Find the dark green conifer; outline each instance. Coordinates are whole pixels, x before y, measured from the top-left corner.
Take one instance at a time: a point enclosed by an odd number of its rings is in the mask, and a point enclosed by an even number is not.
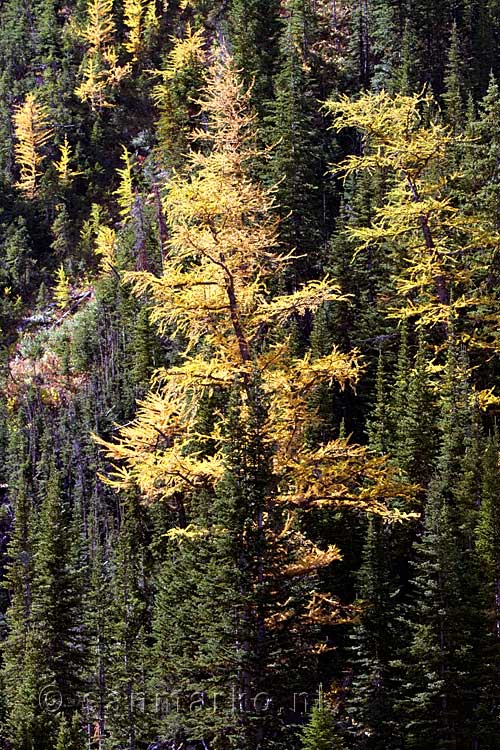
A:
[[[396,462],[411,482],[427,486],[433,471],[433,467],[437,445],[437,431],[435,425],[437,415],[434,403],[435,400],[428,374],[424,341],[423,337],[419,335],[417,353],[412,364],[408,350],[407,329],[404,325],[401,335],[401,342],[393,397],[392,412],[394,435],[393,454]]]
[[[451,126],[454,132],[459,132],[465,130],[465,111],[464,92],[465,84],[463,70],[463,56],[460,47],[460,42],[456,23],[454,23],[452,29],[450,40],[447,63],[446,63],[444,83],[445,89],[443,96],[446,107],[446,117],[447,121]]]
[[[236,65],[247,87],[252,87],[252,106],[262,119],[273,94],[273,77],[277,66],[280,8],[279,0],[233,0],[228,15],[228,21],[231,49]]]
[[[81,535],[78,510],[73,514],[62,488],[62,478],[53,460],[49,462],[47,481],[43,483],[43,495],[37,520],[32,597],[32,619],[30,636],[34,657],[38,661],[37,678],[41,687],[53,684],[60,698],[62,709],[68,717],[79,704],[83,689],[83,671],[85,663],[85,635],[82,628],[83,614],[83,579],[84,573]]]
[[[441,395],[441,446],[435,474],[429,486],[422,538],[417,542],[413,592],[409,618],[411,642],[406,659],[406,684],[407,696],[403,704],[408,747],[421,750],[488,743],[492,728],[491,706],[485,704],[486,685],[491,681],[490,637],[483,615],[485,602],[480,572],[473,542],[473,529],[476,522],[480,482],[477,446],[479,437],[476,430],[466,356],[451,342],[449,351],[446,376]]]
[[[107,666],[107,731],[115,743],[124,744],[132,750],[149,739],[148,714],[150,709],[147,692],[146,642],[148,627],[148,586],[146,579],[148,574],[146,557],[147,547],[144,524],[144,513],[136,498],[132,494],[124,504],[122,521],[111,559],[113,573],[110,590],[112,599],[107,614],[106,632],[108,645]]]
[[[387,453],[391,444],[391,427],[386,384],[385,379],[384,358],[381,350],[378,355],[376,381],[375,406],[368,424],[369,446],[378,453],[382,455]]]
[[[287,4],[287,11],[283,19],[280,46],[279,71],[275,78],[275,98],[270,104],[270,113],[267,119],[267,140],[273,146],[270,163],[266,170],[266,179],[273,184],[277,184],[277,202],[281,213],[280,237],[285,246],[294,252],[298,257],[294,264],[295,279],[288,280],[294,285],[318,270],[319,257],[326,239],[327,230],[325,208],[331,188],[328,184],[322,146],[322,121],[316,101],[315,85],[310,72],[310,48],[314,33],[314,18],[308,3],[303,0],[293,0]]]
[[[395,707],[395,677],[391,663],[397,652],[397,586],[391,573],[389,560],[390,548],[389,535],[378,519],[370,519],[363,551],[363,563],[358,574],[358,595],[362,608],[358,624],[352,636],[353,676],[348,711],[353,720],[353,729],[358,747],[373,750],[387,750],[399,747],[400,740]]]

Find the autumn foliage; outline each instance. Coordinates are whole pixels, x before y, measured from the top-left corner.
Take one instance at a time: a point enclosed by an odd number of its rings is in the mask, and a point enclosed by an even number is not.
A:
[[[169,257],[162,277],[148,272],[131,272],[125,276],[138,296],[152,299],[151,318],[163,335],[178,335],[186,344],[185,354],[179,366],[155,372],[152,391],[140,402],[136,420],[120,430],[120,439],[111,443],[98,439],[117,466],[109,482],[119,489],[135,483],[148,500],[170,500],[180,493],[190,493],[195,487],[216,486],[224,472],[221,414],[209,434],[198,434],[197,404],[215,389],[230,390],[235,382],[243,383],[242,418],[250,407],[250,385],[258,379],[270,408],[263,437],[270,449],[277,489],[272,502],[302,508],[347,506],[376,512],[392,520],[405,516],[388,507],[393,497],[410,493],[410,487],[399,485],[381,460],[370,456],[365,449],[341,438],[313,448],[308,445],[307,432],[320,419],[310,402],[319,385],[335,382],[339,388],[353,387],[362,371],[356,352],[345,353],[334,347],[329,354],[314,359],[309,355],[295,356],[285,331],[292,320],[342,298],[335,283],[328,278],[307,283],[293,293],[271,295],[271,282],[283,273],[291,259],[279,251],[272,189],[263,188],[250,177],[247,170],[256,153],[252,114],[248,111],[248,95],[238,82],[229,60],[213,67],[210,84],[202,105],[209,119],[209,129],[196,132],[195,139],[210,147],[189,153],[189,177],[174,176],[165,188],[164,207],[170,223]],[[217,445],[212,454],[201,454],[191,448],[194,440]],[[279,341],[273,334],[281,330]]]

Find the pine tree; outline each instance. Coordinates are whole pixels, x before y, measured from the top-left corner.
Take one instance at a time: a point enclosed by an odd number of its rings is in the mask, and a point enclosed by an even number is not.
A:
[[[454,132],[459,132],[464,129],[464,111],[465,107],[463,94],[464,86],[462,64],[462,57],[460,47],[457,25],[454,23],[452,29],[444,82],[445,86],[445,90],[443,97],[446,107],[446,117],[447,121],[451,126]]]
[[[389,451],[389,447],[391,443],[391,431],[390,414],[387,399],[387,394],[385,378],[384,358],[382,352],[379,352],[377,367],[375,405],[368,426],[369,443],[371,448],[381,455],[385,454]]]
[[[284,483],[291,481],[283,502],[314,503],[315,486],[325,505],[328,495],[328,482],[334,481],[336,507],[338,485],[329,472],[323,474],[318,485],[314,479],[317,460],[334,470],[333,456],[339,451],[353,468],[360,459],[362,474],[384,484],[388,477],[377,459],[372,465],[363,449],[333,440],[312,453],[303,446],[304,431],[314,423],[308,404],[309,393],[323,380],[336,379],[340,387],[346,386],[357,369],[354,362],[336,349],[311,363],[309,355],[294,360],[290,369],[288,347],[278,347],[272,369],[267,368],[268,353],[255,347],[264,323],[275,326],[339,298],[337,289],[326,280],[309,282],[294,294],[277,296],[268,302],[262,297],[264,280],[288,263],[285,258],[268,252],[276,243],[275,225],[268,191],[252,181],[244,172],[249,153],[253,153],[252,116],[245,111],[246,99],[229,65],[216,72],[205,106],[212,118],[213,129],[197,135],[214,143],[210,153],[192,152],[193,173],[187,178],[181,175],[171,181],[166,203],[171,219],[171,248],[175,256],[160,278],[146,271],[127,275],[138,295],[152,294],[151,319],[162,335],[173,328],[185,338],[189,357],[176,369],[176,392],[150,393],[142,403],[139,414],[130,427],[125,427],[114,444],[101,440],[111,458],[125,463],[108,482],[120,488],[133,482],[151,499],[175,498],[197,486],[216,485],[222,474],[217,455],[202,459],[185,455],[179,467],[179,459],[191,442],[192,398],[215,386],[228,387],[243,372],[248,380],[252,366],[263,376],[263,386],[270,399],[269,427],[279,447],[277,466]],[[363,508],[380,492],[373,486],[371,491],[363,490]],[[166,442],[158,453],[157,420],[161,436]],[[373,507],[384,514],[386,510],[376,501]],[[198,248],[195,271],[192,247]],[[141,441],[141,452],[135,449],[135,440]],[[290,428],[295,437],[292,446],[289,442]],[[199,350],[201,339],[208,354]],[[303,467],[297,472],[295,460]],[[190,258],[189,269],[183,265]]]
[[[33,508],[24,479],[20,478],[16,491],[15,505],[15,524],[8,552],[11,561],[7,568],[5,579],[11,593],[11,602],[7,614],[8,635],[3,647],[3,660],[2,671],[7,701],[7,714],[3,733],[12,743],[16,750],[30,750],[33,746],[38,698],[34,675],[28,662],[29,641],[32,618],[33,554]]]
[[[246,112],[247,99],[228,61],[214,71],[211,89],[203,104],[211,127],[197,135],[213,148],[191,153],[192,173],[171,180],[165,204],[170,217],[170,261],[160,278],[146,271],[128,275],[138,294],[152,297],[150,317],[162,334],[176,330],[185,342],[186,353],[180,365],[156,375],[161,389],[149,392],[132,424],[123,428],[116,442],[99,441],[113,460],[123,462],[107,482],[116,488],[135,486],[148,498],[167,502],[179,526],[170,531],[173,546],[162,576],[155,626],[158,641],[159,675],[165,690],[181,686],[182,713],[167,717],[163,727],[164,739],[214,741],[248,749],[274,739],[285,729],[279,711],[259,712],[252,703],[262,689],[280,696],[285,685],[301,673],[297,655],[313,654],[321,625],[338,618],[338,602],[313,584],[316,576],[340,556],[335,544],[320,548],[300,530],[296,509],[328,506],[329,487],[335,488],[334,509],[342,505],[342,484],[357,507],[355,476],[364,477],[360,510],[370,509],[392,519],[405,516],[375,499],[408,492],[385,467],[382,459],[369,457],[364,449],[349,444],[344,437],[326,442],[317,450],[308,446],[307,434],[317,418],[309,403],[326,372],[342,386],[350,368],[347,359],[335,349],[317,358],[293,356],[289,342],[273,344],[262,338],[263,332],[336,298],[327,281],[307,283],[297,292],[263,300],[265,280],[287,261],[271,250],[276,243],[269,193],[247,175],[247,161],[254,152],[253,117]],[[235,401],[216,412],[203,435],[195,406],[218,392],[227,401],[236,388]],[[232,681],[239,692],[237,711],[206,712],[213,690],[227,696]],[[213,618],[213,609],[228,604],[234,591],[235,596],[228,616]],[[199,711],[190,711],[185,700],[195,690],[199,695]],[[335,473],[342,466],[343,480]],[[283,654],[276,664],[274,653]]]
[[[500,510],[498,502],[500,482],[500,476],[498,466],[498,457],[499,453],[498,436],[495,434],[489,438],[483,458],[481,503],[479,511],[479,517],[476,531],[477,539],[477,546],[479,557],[486,573],[486,586],[492,617],[492,625],[496,638],[500,639],[500,563],[498,537],[500,533]]]
[[[488,742],[492,727],[492,716],[485,686],[491,684],[490,639],[484,620],[484,592],[473,542],[473,533],[477,512],[477,494],[480,490],[480,482],[470,388],[464,356],[451,347],[441,403],[441,448],[435,474],[429,487],[422,538],[417,542],[413,596],[409,618],[412,635],[407,657],[406,685],[408,693],[404,707],[408,747],[421,749]]]
[[[500,215],[498,209],[498,193],[497,166],[500,149],[500,91],[497,81],[494,76],[490,75],[487,91],[479,106],[479,119],[473,123],[471,130],[471,137],[478,139],[474,147],[467,150],[464,155],[464,161],[467,166],[468,180],[464,190],[465,194],[464,198],[467,206],[472,205],[472,210],[485,211],[493,220],[496,226],[500,226]]]
[[[56,205],[56,214],[51,227],[52,240],[51,247],[58,259],[68,259],[73,243],[73,238],[71,234],[71,222],[68,210],[64,203],[60,203]]]
[[[417,352],[413,363],[411,362],[408,351],[407,327],[403,326],[401,334],[401,340],[396,379],[394,387],[391,411],[393,426],[393,454],[396,462],[411,482],[417,483],[424,487],[428,485],[432,474],[437,444],[437,432],[435,427],[436,415],[432,385],[429,380],[423,335],[419,335]]]
[[[82,542],[77,508],[73,514],[62,493],[60,476],[54,462],[51,462],[38,517],[35,544],[36,553],[33,578],[32,621],[31,640],[36,657],[42,666],[37,677],[42,685],[55,684],[61,697],[61,706],[66,712],[78,705],[82,689],[82,673],[85,656],[85,637],[81,627],[83,592]]]
[[[164,67],[159,73],[163,80],[153,88],[153,98],[160,115],[157,123],[158,141],[158,149],[161,162],[168,168],[182,169],[185,164],[185,154],[188,148],[190,135],[199,123],[199,109],[196,105],[205,77],[204,66],[205,62],[204,39],[201,30],[195,31],[188,25],[184,37],[174,40],[172,48],[166,57]],[[161,203],[157,209],[162,217]],[[156,201],[160,201],[158,191]]]
[[[418,81],[417,42],[416,33],[408,17],[405,21],[397,63],[392,77],[391,88],[404,95],[410,95],[414,93],[418,90]]]
[[[419,0],[408,5],[408,17],[416,36],[416,52],[418,75],[418,81],[420,85],[429,84],[436,93],[441,93],[443,89],[443,81],[446,62],[446,47],[441,41],[448,38],[454,18],[454,4],[448,0],[444,0],[437,5],[430,0]]]
[[[103,521],[98,515],[94,500],[93,505],[89,548],[90,552],[90,577],[85,605],[85,626],[88,636],[89,657],[88,666],[87,703],[84,707],[87,720],[95,728],[94,732],[99,738],[100,748],[107,733],[107,701],[108,685],[107,674],[109,659],[109,630],[108,626],[110,605],[112,601],[110,581],[109,560],[99,536],[98,524]]]
[[[64,715],[60,719],[56,743],[54,746],[54,750],[85,750],[86,744],[79,723],[79,718],[76,712],[71,723],[69,723]]]
[[[409,696],[402,709],[407,728],[407,747],[420,749],[466,745],[477,742],[483,733],[487,738],[490,728],[481,715],[481,682],[487,680],[484,658],[487,639],[481,619],[481,603],[477,593],[479,584],[470,571],[471,557],[461,546],[459,530],[452,519],[452,513],[433,485],[427,505],[424,533],[421,541],[417,546],[418,557],[414,582],[415,594],[411,617],[412,639],[407,658],[406,683]],[[491,714],[488,718],[491,727]]]
[[[394,73],[396,55],[399,46],[400,24],[398,3],[387,0],[350,0],[350,25],[349,56],[353,74],[356,80],[357,88],[378,90],[387,86]]]

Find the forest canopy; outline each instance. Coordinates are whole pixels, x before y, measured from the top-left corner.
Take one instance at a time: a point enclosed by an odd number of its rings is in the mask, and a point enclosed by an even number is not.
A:
[[[500,5],[472,0],[182,0],[68,0],[5,0],[0,10],[0,246],[0,747],[7,750],[487,750],[498,746],[500,686],[500,473],[499,465],[500,135]]]

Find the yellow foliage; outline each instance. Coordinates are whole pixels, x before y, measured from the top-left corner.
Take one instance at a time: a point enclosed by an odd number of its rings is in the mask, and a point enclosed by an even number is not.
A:
[[[132,56],[133,61],[137,60],[140,54],[145,36],[158,27],[158,18],[156,12],[156,5],[155,0],[124,0],[124,21],[128,31],[125,43],[125,48]]]
[[[359,613],[359,609],[353,605],[347,605],[343,604],[337,599],[323,593],[314,592],[306,608],[307,618],[318,625],[329,625],[347,623],[352,622],[355,616]]]
[[[128,31],[125,43],[125,48],[132,56],[133,60],[137,60],[141,47],[141,29],[145,4],[143,0],[124,0],[124,21]]]
[[[117,196],[117,200],[120,210],[120,216],[123,221],[127,221],[130,217],[135,198],[132,180],[132,163],[130,155],[127,148],[123,145],[122,150],[122,156],[123,168],[118,168],[117,172],[120,178],[120,183],[118,187],[113,193]]]
[[[158,106],[161,106],[166,97],[166,87],[169,81],[173,79],[181,72],[195,65],[203,65],[205,61],[203,31],[193,32],[190,24],[188,24],[185,37],[180,39],[172,38],[173,46],[167,58],[167,64],[164,70],[154,72],[163,78],[163,83],[154,87],[153,92],[153,99]]]
[[[216,487],[224,475],[224,415],[214,415],[215,424],[208,435],[199,434],[197,415],[200,400],[217,387],[228,392],[235,382],[241,383],[240,421],[246,425],[252,408],[251,384],[257,379],[268,407],[268,415],[260,437],[269,448],[277,490],[272,502],[290,508],[349,507],[377,513],[394,522],[409,516],[401,511],[390,509],[392,498],[410,498],[415,488],[400,483],[381,458],[370,456],[365,449],[340,438],[314,449],[308,447],[307,432],[321,418],[311,406],[312,397],[322,384],[335,382],[341,387],[355,384],[361,371],[358,352],[344,353],[334,348],[330,354],[316,359],[294,356],[288,339],[274,346],[271,338],[293,317],[315,311],[326,302],[346,301],[332,280],[312,281],[293,293],[272,298],[269,283],[285,270],[291,259],[277,250],[277,224],[272,191],[251,180],[245,168],[256,152],[253,119],[248,109],[248,93],[243,90],[229,61],[223,61],[212,70],[210,86],[202,105],[209,118],[209,129],[194,135],[208,142],[212,148],[190,152],[186,176],[174,175],[164,193],[164,207],[170,226],[169,255],[162,277],[145,271],[125,274],[138,297],[146,296],[151,302],[150,318],[162,334],[180,333],[187,345],[180,365],[156,373],[150,393],[140,402],[135,420],[121,429],[115,442],[99,441],[110,459],[118,465],[109,481],[116,489],[135,484],[147,500],[167,500],[174,508],[179,496],[188,496],[199,487]],[[313,571],[339,557],[336,548],[321,551],[307,546],[288,571]],[[207,456],[198,447],[209,440],[212,449]]]
[[[122,66],[118,65],[118,55],[115,48],[111,47],[104,52],[103,59],[107,67],[105,70],[108,86],[111,88],[117,87],[121,82],[125,78],[129,75],[132,69],[129,62]]]
[[[103,53],[106,48],[113,42],[116,29],[113,17],[113,4],[112,0],[88,0],[87,9],[87,22],[80,30],[80,34],[87,44],[88,49],[90,53]]]
[[[53,296],[57,306],[60,309],[64,309],[68,305],[70,298],[70,290],[69,281],[62,264],[56,272],[56,284],[53,291]]]
[[[84,60],[81,71],[82,80],[75,90],[75,95],[83,102],[88,102],[93,110],[112,107],[111,103],[108,99],[110,92],[119,85],[122,80],[129,74],[131,69],[129,64],[122,66],[117,65],[117,54],[113,48],[109,48],[102,56],[89,54]]]
[[[320,568],[328,567],[333,562],[343,559],[338,547],[334,545],[330,545],[326,550],[321,550],[315,544],[310,544],[310,548],[306,552],[300,559],[286,566],[283,570],[283,575],[289,577],[302,576],[317,572]]]
[[[75,90],[75,95],[83,102],[88,102],[93,110],[112,106],[107,100],[108,84],[108,72],[100,68],[96,58],[89,55],[83,63],[82,72],[82,80]]]
[[[88,102],[93,111],[112,106],[108,96],[132,70],[129,62],[124,65],[118,65],[118,55],[114,45],[114,41],[116,29],[113,14],[112,0],[88,0],[87,11],[87,23],[79,29],[79,34],[87,44],[87,51],[81,66],[80,73],[81,80],[75,91],[75,95],[83,102]]]
[[[59,177],[60,181],[65,184],[69,183],[73,177],[83,174],[81,172],[72,170],[70,164],[72,158],[71,149],[66,136],[65,136],[63,144],[60,145],[60,159],[54,165]]]
[[[106,226],[98,226],[97,231],[94,250],[100,261],[100,271],[104,274],[108,274],[116,268],[116,260],[115,249],[116,235],[114,230]]]
[[[394,317],[415,317],[418,326],[433,327],[440,324],[445,330],[452,319],[460,320],[477,330],[479,321],[487,332],[481,337],[472,336],[468,339],[475,345],[498,347],[497,328],[487,323],[489,319],[498,319],[498,304],[483,294],[479,280],[486,275],[494,260],[500,241],[500,235],[487,216],[469,215],[452,203],[448,190],[448,181],[460,179],[460,175],[449,172],[447,161],[451,149],[459,140],[467,146],[465,138],[453,136],[449,128],[429,117],[435,103],[431,95],[426,92],[409,96],[398,94],[394,96],[383,91],[376,93],[366,93],[353,101],[344,96],[326,104],[334,116],[334,128],[338,131],[348,128],[358,129],[363,137],[363,154],[349,156],[336,170],[347,175],[384,169],[395,177],[382,205],[377,208],[370,225],[366,227],[348,227],[348,232],[359,252],[374,244],[385,247],[389,253],[395,251],[401,255],[401,271],[394,280],[397,295],[392,310]]]
[[[15,108],[13,118],[16,141],[14,145],[16,162],[20,169],[20,178],[16,185],[30,200],[36,196],[37,178],[42,175],[40,167],[44,159],[42,151],[53,135],[53,130],[49,124],[49,112],[46,106],[37,102],[35,95],[31,93],[26,96],[25,102]]]
[[[489,389],[481,390],[475,394],[479,408],[484,411],[485,411],[492,407],[497,410],[500,406],[500,398],[494,392],[494,387]]]
[[[181,542],[184,540],[192,540],[205,537],[210,533],[210,529],[199,527],[192,523],[183,528],[175,527],[166,532],[165,537]]]

